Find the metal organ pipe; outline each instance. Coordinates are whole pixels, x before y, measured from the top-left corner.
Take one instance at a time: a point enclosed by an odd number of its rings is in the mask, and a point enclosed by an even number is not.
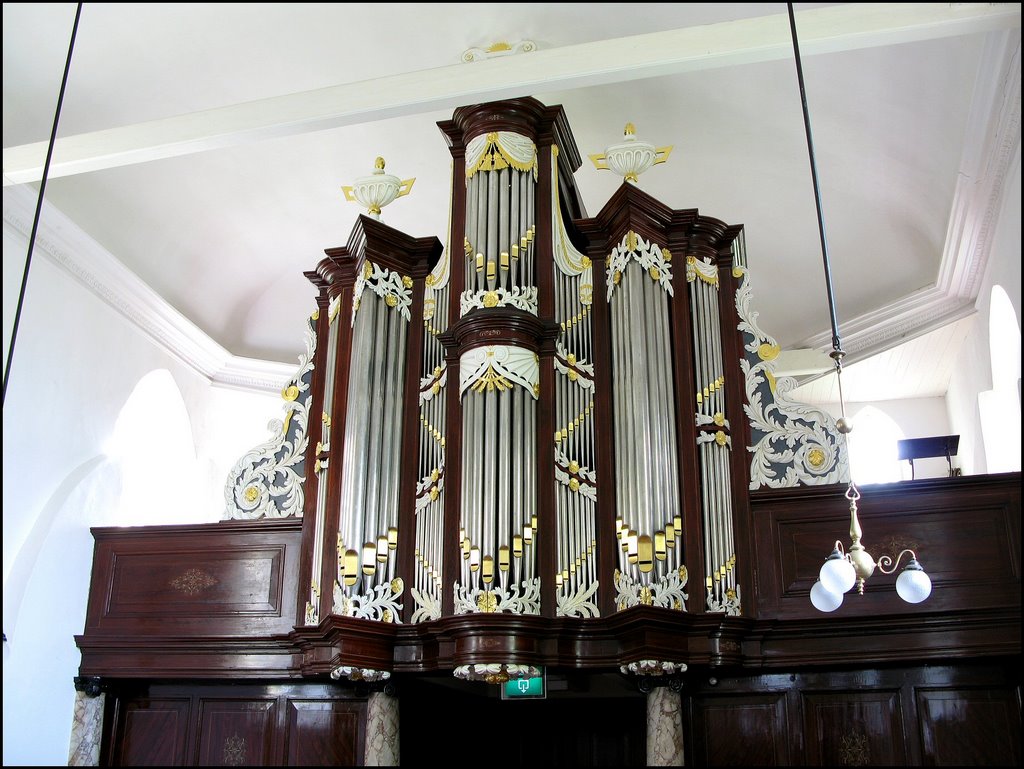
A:
[[[383,431],[384,411],[389,410],[391,404],[385,404],[385,375],[387,363],[388,337],[388,315],[387,308],[380,299],[364,290],[364,301],[373,303],[377,309],[372,357],[370,387],[362,394],[362,399],[349,403],[349,410],[369,411],[370,417],[363,466],[366,476],[366,482],[362,484],[352,513],[363,510],[361,568],[369,584],[376,571],[376,552],[380,502],[379,487],[382,471]]]
[[[345,572],[343,581],[346,588],[351,588],[359,580],[358,555],[361,545],[363,502],[365,495],[366,476],[364,471],[367,433],[369,422],[369,411],[366,407],[367,396],[371,386],[373,346],[372,332],[376,325],[377,303],[373,294],[359,298],[359,305],[355,310],[355,320],[352,331],[352,348],[349,374],[348,413],[345,423],[345,440],[342,482],[340,530],[346,553],[338,553]]]
[[[311,571],[311,591],[305,614],[306,624],[316,624],[319,620],[319,601],[321,590],[323,559],[323,549],[326,525],[328,476],[326,467],[321,467],[317,458],[318,465],[315,470],[317,478],[316,523]],[[329,326],[327,352],[326,358],[327,364],[322,401],[324,405],[321,450],[330,451],[331,429],[329,405],[333,398],[336,375],[336,358],[340,329],[337,315],[341,299],[337,299],[329,304],[327,319]]]

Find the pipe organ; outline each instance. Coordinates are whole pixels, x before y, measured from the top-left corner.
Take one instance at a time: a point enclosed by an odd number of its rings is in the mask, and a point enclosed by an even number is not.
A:
[[[821,541],[848,522],[846,445],[829,414],[786,397],[795,382],[773,372],[780,346],[757,326],[742,227],[662,204],[638,188],[638,176],[670,150],[639,142],[633,129],[600,160],[626,180],[595,215],[587,215],[572,178],[582,161],[561,109],[527,98],[461,108],[439,126],[453,156],[449,224],[443,238],[407,236],[379,220],[381,209],[413,185],[377,169],[345,192],[367,207],[344,246],[332,248],[307,276],[318,292],[299,369],[283,390],[285,416],[270,439],[239,459],[226,483],[227,522],[93,531],[96,548],[75,708],[91,699],[92,736],[113,764],[381,765],[398,763],[398,722],[405,745],[426,744],[463,712],[539,739],[524,741],[519,761],[532,761],[537,745],[577,763],[639,763],[635,699],[608,695],[624,684],[646,692],[648,762],[725,763],[961,763],[981,754],[993,765],[1018,765],[1019,701],[1020,609],[1020,478],[1018,474],[913,481],[874,488],[870,513],[890,558],[910,541],[929,551],[939,603],[908,608],[891,590],[874,591],[827,629],[806,599],[820,569]],[[573,707],[593,697],[581,718],[540,720],[540,710],[510,706],[448,677],[497,683],[542,676],[563,685],[551,705]],[[494,729],[460,731],[453,757],[474,761],[494,747]],[[1003,724],[1007,740],[993,742],[991,724]]]
[[[308,277],[320,290],[307,366],[295,407],[310,415],[299,499],[304,503],[302,586],[306,604],[300,621],[314,627],[331,615],[401,625],[477,615],[594,619],[644,605],[679,612],[743,615],[744,549],[736,531],[749,524],[748,488],[760,475],[786,475],[786,451],[762,451],[752,472],[746,455],[751,442],[773,445],[780,418],[769,370],[750,351],[778,349],[752,324],[741,227],[661,204],[638,189],[637,174],[612,157],[609,166],[626,167],[624,184],[596,216],[588,217],[572,180],[582,161],[562,111],[528,98],[461,108],[439,126],[454,158],[446,247],[436,238],[412,238],[379,222],[379,205],[360,218],[346,247],[333,249]],[[841,472],[845,456],[830,448],[816,477],[829,481]],[[229,480],[229,501],[245,497],[242,479],[259,476],[249,466]],[[644,151],[627,125],[628,153]],[[644,162],[663,162],[671,148],[661,148]],[[373,185],[384,185],[383,164],[378,158]],[[778,413],[759,421],[752,405]]]

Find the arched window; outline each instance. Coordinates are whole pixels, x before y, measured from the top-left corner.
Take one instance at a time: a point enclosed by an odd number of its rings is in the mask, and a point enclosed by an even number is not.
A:
[[[993,390],[979,393],[978,400],[987,473],[1019,471],[1021,466],[1021,405],[1020,401],[1021,345],[1020,327],[1010,299],[1002,287],[996,284],[992,289],[989,311],[989,336]]]
[[[864,407],[852,417],[854,429],[848,436],[852,480],[858,484],[885,483],[903,480],[907,471],[898,458],[897,442],[905,437],[904,432],[894,420],[878,408],[869,405]]]

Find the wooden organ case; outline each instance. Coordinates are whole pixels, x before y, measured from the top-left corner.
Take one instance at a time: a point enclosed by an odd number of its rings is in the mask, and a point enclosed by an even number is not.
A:
[[[1019,761],[1020,679],[1012,659],[1020,653],[1020,475],[916,481],[874,490],[861,513],[877,542],[913,543],[926,558],[937,589],[928,603],[908,608],[892,599],[892,579],[882,577],[838,616],[822,617],[806,600],[824,549],[845,527],[846,448],[827,413],[788,401],[771,368],[779,346],[755,324],[741,227],[661,204],[627,180],[596,216],[587,217],[572,178],[581,160],[562,110],[527,98],[461,108],[440,126],[454,160],[448,240],[408,237],[371,216],[360,217],[346,246],[332,249],[308,276],[319,292],[299,370],[284,391],[286,418],[278,435],[239,460],[226,486],[228,520],[212,525],[95,530],[96,552],[79,686],[107,700],[101,762],[115,764],[354,764],[398,757],[370,752],[379,697],[399,698],[406,756],[418,751],[416,713],[429,710],[422,681],[443,679],[477,693],[480,713],[503,719],[494,684],[543,674],[579,700],[617,680],[619,703],[672,691],[675,723],[687,764],[954,763],[981,750],[992,762]],[[597,737],[615,726],[592,710],[571,748],[546,746],[567,763],[597,763]],[[622,722],[609,755],[614,763],[642,763],[651,758],[652,715],[638,731]],[[558,689],[553,685],[544,711],[557,719]],[[445,697],[445,707],[473,707],[473,702]]]

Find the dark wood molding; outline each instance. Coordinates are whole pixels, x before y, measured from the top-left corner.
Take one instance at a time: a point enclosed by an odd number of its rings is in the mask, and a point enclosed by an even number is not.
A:
[[[640,606],[592,619],[501,614],[458,615],[420,624],[390,624],[328,614],[317,626],[294,627],[301,521],[296,519],[243,521],[154,527],[93,529],[96,553],[85,634],[75,638],[82,653],[81,676],[140,678],[162,676],[230,679],[325,676],[340,664],[401,672],[432,672],[480,662],[513,662],[588,670],[608,669],[646,658],[698,666],[742,669],[921,663],[1021,654],[1020,523],[1020,472],[1000,475],[921,480],[863,488],[860,513],[866,548],[877,557],[911,539],[935,586],[926,603],[907,605],[894,594],[894,575],[874,574],[864,595],[849,594],[838,611],[824,616],[812,608],[806,595],[833,539],[846,537],[848,510],[842,486],[766,490],[750,493],[755,565],[761,584],[757,616],[734,617]]]
[[[544,321],[531,313],[511,307],[473,309],[438,337],[445,348],[447,361],[457,360],[465,353],[480,346],[499,345],[509,345],[528,349],[542,356],[554,355],[554,342],[559,332],[558,324],[553,321]]]

